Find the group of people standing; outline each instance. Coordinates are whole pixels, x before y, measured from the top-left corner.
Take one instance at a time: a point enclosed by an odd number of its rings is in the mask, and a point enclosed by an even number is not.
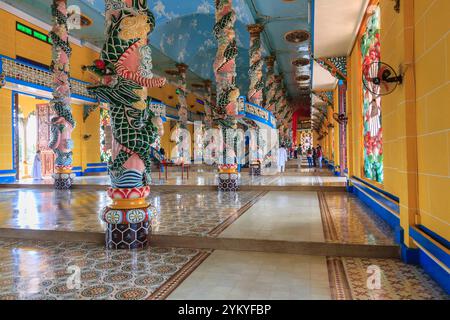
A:
[[[289,158],[301,159],[302,155],[302,148],[300,144],[296,149],[291,149],[289,153],[285,146],[286,145],[281,145],[278,152],[278,172],[285,172],[285,165]],[[317,167],[322,168],[323,152],[322,148],[318,143],[317,147],[309,147],[306,152],[306,156],[308,161],[308,168]]]
[[[316,148],[312,147],[308,148],[306,154],[309,168],[316,167],[322,168],[323,153],[322,148],[319,144],[318,144]]]

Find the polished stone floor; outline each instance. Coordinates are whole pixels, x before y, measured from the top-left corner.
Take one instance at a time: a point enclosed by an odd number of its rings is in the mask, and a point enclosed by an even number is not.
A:
[[[399,260],[385,259],[338,258],[344,267],[344,279],[338,282],[334,280],[340,271],[331,265],[326,257],[262,253],[248,253],[229,251],[214,251],[168,298],[177,300],[190,299],[198,300],[209,299],[215,299],[219,300],[238,299],[248,300],[259,299],[286,300],[318,300],[341,299],[370,300],[396,300],[449,299],[448,295],[418,267],[403,264]],[[381,275],[381,287],[369,289],[367,285],[367,269],[370,265],[380,267]],[[346,292],[344,296],[341,292]]]
[[[258,177],[250,176],[248,172],[241,172],[239,184],[245,186],[345,186],[345,177],[338,177],[330,175],[328,171],[317,169],[293,168],[289,168],[285,173]],[[189,175],[189,180],[185,173],[183,179],[179,168],[170,168],[167,181],[162,173],[160,177],[157,172],[152,172],[152,185],[183,185],[212,186],[218,184],[218,177],[216,172],[211,170],[192,170]],[[110,181],[108,175],[101,175],[99,176],[84,176],[75,178],[74,185],[110,185]],[[50,178],[46,178],[42,180],[23,179],[13,184],[31,185],[29,184],[46,185],[52,185],[54,181]]]
[[[107,226],[99,219],[98,214],[110,201],[104,191],[73,190],[67,191],[17,189],[0,190],[0,228],[10,228],[44,230],[75,231],[103,232]],[[152,192],[149,199],[156,210],[156,214],[152,220],[152,232],[162,234],[196,236],[205,236],[231,216],[238,215],[241,208],[259,196],[262,192],[250,191],[241,191],[237,193],[231,193],[212,191],[183,190],[182,192]]]
[[[450,299],[419,267],[404,264],[398,259],[343,257],[335,254],[313,253],[284,254],[268,244],[269,249],[252,241],[303,246],[318,244],[323,247],[338,244],[348,247],[353,245],[362,246],[359,250],[393,248],[393,257],[397,250],[392,229],[357,198],[344,192],[330,191],[329,185],[342,185],[342,178],[335,177],[324,171],[316,171],[292,167],[283,175],[250,178],[247,173],[242,173],[242,180],[249,185],[274,185],[276,190],[257,190],[226,193],[191,187],[191,185],[213,184],[215,172],[195,172],[187,182],[176,175],[163,183],[184,185],[173,189],[153,190],[149,199],[157,211],[152,221],[153,241],[161,241],[144,250],[132,251],[109,251],[97,240],[82,238],[90,232],[103,242],[105,226],[98,218],[98,214],[110,201],[105,191],[92,186],[107,183],[107,177],[85,177],[77,180],[87,188],[61,191],[31,186],[0,188],[0,300],[7,299],[264,299]],[[367,289],[367,269],[375,266],[381,270],[382,279],[380,289]],[[276,187],[298,184],[319,186],[319,191],[277,191]],[[28,233],[36,240],[16,240],[1,238],[19,230],[21,234]],[[76,288],[68,286],[73,270],[79,270],[80,287]],[[53,230],[68,235],[77,233],[82,234],[69,242],[61,241]],[[43,233],[35,234],[34,230],[48,230],[53,241],[39,240]],[[227,247],[231,240],[239,243],[238,248]],[[211,241],[221,246],[211,245]]]
[[[188,271],[197,266],[208,253],[199,250],[176,248],[153,248],[149,250],[131,251],[108,251],[98,245],[86,243],[43,242],[0,240],[0,300],[6,300],[19,299],[23,300],[62,299],[66,300],[79,299],[112,299],[125,300],[148,299],[158,295],[165,295],[161,290],[170,291],[166,284],[175,274]],[[178,285],[175,281],[172,286]],[[184,278],[180,277],[179,282]]]

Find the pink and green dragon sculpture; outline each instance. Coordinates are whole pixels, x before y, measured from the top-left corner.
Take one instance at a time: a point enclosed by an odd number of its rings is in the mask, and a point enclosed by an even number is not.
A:
[[[238,99],[240,92],[236,85],[236,59],[238,52],[234,27],[236,16],[232,6],[232,0],[215,0],[215,13],[216,23],[214,27],[214,34],[218,42],[218,47],[216,56],[213,67],[217,84],[217,102],[216,111],[218,116],[220,117],[219,122],[222,127],[235,128],[236,126]]]
[[[157,118],[150,109],[148,104],[147,87],[162,87],[167,79],[153,77],[152,69],[151,51],[148,41],[148,36],[155,26],[154,16],[148,8],[147,0],[106,0],[106,41],[101,54],[101,59],[96,61],[94,66],[84,67],[100,77],[100,82],[90,87],[90,91],[96,95],[99,99],[108,103],[113,134],[112,162],[108,165],[112,185],[107,194],[114,202],[103,210],[101,217],[107,224],[106,244],[109,249],[132,249],[146,246],[150,226],[149,219],[152,213],[152,208],[146,199],[150,192],[151,172],[151,147],[158,135]]]
[[[263,75],[263,62],[262,55],[261,42],[260,35],[264,28],[261,24],[252,24],[247,27],[250,34],[250,48],[249,52],[250,58],[250,70],[249,68],[250,85],[248,93],[248,101],[249,101],[257,105],[261,106],[263,98],[263,90],[264,86]]]
[[[237,129],[238,107],[239,90],[236,85],[236,59],[238,52],[234,27],[236,19],[236,15],[232,5],[233,0],[215,0],[215,17],[216,21],[213,32],[218,42],[218,47],[216,56],[213,67],[217,85],[217,100],[216,109],[217,121],[222,130],[223,141],[224,141],[223,155],[225,163],[219,165],[219,190],[226,191],[235,191],[237,188],[237,182],[238,176],[235,155],[235,140],[231,137],[227,137],[227,129]]]
[[[52,41],[52,63],[50,68],[53,73],[53,98],[50,103],[56,115],[51,121],[51,135],[49,145],[56,155],[55,164],[54,183],[55,189],[69,189],[72,185],[75,174],[72,173],[72,154],[73,142],[71,138],[71,134],[76,124],[72,115],[70,103],[70,98],[71,92],[69,70],[70,72],[70,63],[71,49],[69,45],[68,25],[67,24],[68,17],[66,0],[54,0],[52,6],[52,13],[54,21],[53,27],[50,34]]]
[[[274,111],[275,105],[275,100],[276,92],[277,88],[275,80],[274,66],[275,62],[276,59],[274,55],[270,55],[272,56],[268,56],[265,58],[267,69],[267,76],[265,89],[266,91],[266,99],[265,108],[270,111]]]

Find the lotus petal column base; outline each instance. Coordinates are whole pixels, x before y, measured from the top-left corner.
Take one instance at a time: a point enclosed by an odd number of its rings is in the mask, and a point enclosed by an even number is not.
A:
[[[238,191],[239,186],[238,185],[238,173],[219,173],[219,179],[218,177],[219,182],[218,189],[220,191]]]
[[[55,189],[61,190],[65,190],[70,189],[73,183],[74,179],[76,175],[73,173],[54,173],[52,176],[54,180],[54,185]]]

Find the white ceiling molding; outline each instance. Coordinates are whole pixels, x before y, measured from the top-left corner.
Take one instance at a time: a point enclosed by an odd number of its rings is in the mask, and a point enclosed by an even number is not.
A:
[[[314,70],[313,89],[314,90],[333,90],[336,86],[338,82],[336,78],[332,76],[330,72],[325,69],[316,62],[314,60],[314,64],[313,66]]]
[[[347,56],[351,50],[362,19],[369,0],[315,0],[315,26],[314,47],[315,57]]]

